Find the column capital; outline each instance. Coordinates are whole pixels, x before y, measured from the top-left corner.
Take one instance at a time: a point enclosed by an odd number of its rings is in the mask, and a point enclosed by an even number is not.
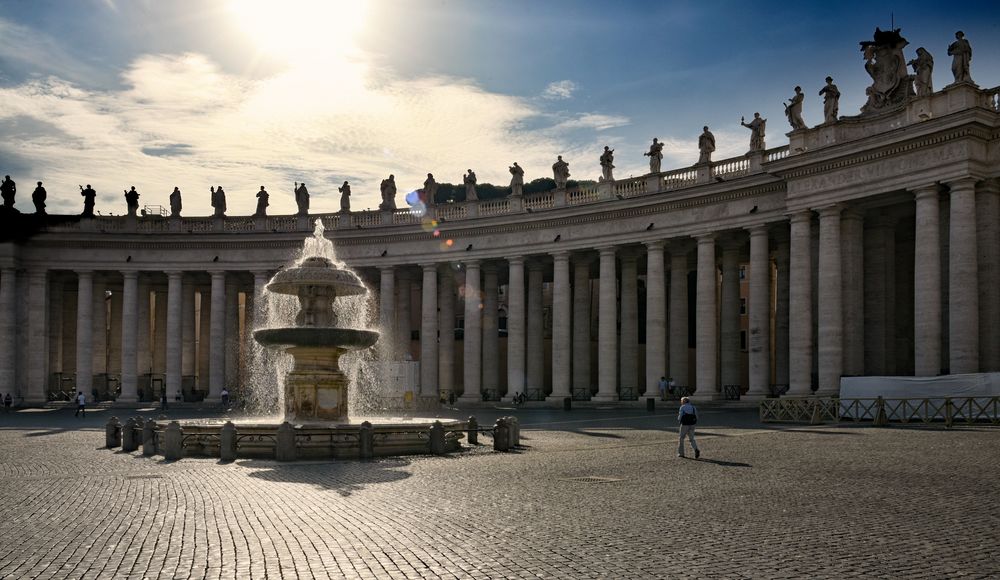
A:
[[[559,262],[568,262],[570,258],[570,252],[566,250],[562,250],[550,253],[554,261]]]
[[[208,272],[213,279],[217,278],[221,278],[225,277],[226,273],[227,273],[226,270],[209,270]]]
[[[480,269],[481,264],[482,264],[481,260],[477,259],[473,259],[471,260],[466,260],[462,262],[463,266],[467,268],[473,268]]]
[[[758,237],[762,235],[767,236],[770,229],[768,224],[758,224],[750,226],[743,228],[750,233],[751,238]]]
[[[806,209],[786,214],[789,219],[790,223],[800,223],[804,221],[808,222],[812,220],[813,214],[813,210],[809,209]]]
[[[845,207],[839,203],[834,204],[830,205],[819,208],[816,209],[821,219],[829,217],[839,216]]]
[[[507,258],[508,266],[515,265],[519,265],[523,266],[525,262],[525,257],[520,255],[518,256],[512,256]]]
[[[82,270],[74,270],[78,277],[82,278],[84,277],[93,278],[94,274],[94,270],[88,269],[84,269]]]
[[[183,277],[184,271],[180,270],[165,270],[164,272],[168,277],[168,279],[174,279]]]
[[[925,198],[931,197],[938,198],[940,194],[941,190],[940,184],[935,182],[913,188],[912,191],[916,200],[927,199]]]
[[[841,219],[844,220],[863,220],[864,216],[864,212],[854,207],[845,207],[842,212]]]
[[[251,272],[255,278],[259,277],[270,278],[270,270],[252,270]]]
[[[695,240],[699,246],[708,244],[710,243],[714,245],[718,236],[713,232],[711,233],[706,233],[695,236]]]
[[[125,280],[138,280],[139,272],[135,270],[125,270],[120,272]]]
[[[959,191],[965,191],[974,190],[976,185],[980,180],[977,178],[968,176],[947,182],[947,184],[952,192]]]
[[[419,265],[424,273],[432,271],[436,272],[438,268],[439,264],[435,262],[430,262],[428,263],[420,263]]]
[[[647,252],[652,251],[664,251],[666,247],[666,241],[662,239],[657,239],[644,242],[642,243],[647,247]]]
[[[604,246],[596,248],[598,250],[599,254],[602,258],[609,255],[614,256],[617,254],[617,246]]]
[[[990,178],[979,181],[977,191],[979,193],[992,194],[996,194],[1000,193],[1000,178]]]

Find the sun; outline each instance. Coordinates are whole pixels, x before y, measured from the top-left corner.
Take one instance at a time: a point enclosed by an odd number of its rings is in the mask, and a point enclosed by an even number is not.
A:
[[[357,50],[357,41],[367,22],[369,9],[367,0],[230,0],[227,5],[229,11],[238,27],[246,33],[261,53],[294,64],[326,64],[351,57]]]

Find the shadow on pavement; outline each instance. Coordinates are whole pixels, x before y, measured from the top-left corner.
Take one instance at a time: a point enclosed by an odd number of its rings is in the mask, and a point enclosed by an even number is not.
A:
[[[409,465],[410,461],[400,458],[385,458],[368,461],[347,460],[305,461],[285,464],[270,460],[247,459],[236,461],[240,466],[258,470],[248,474],[249,477],[272,482],[299,483],[314,485],[323,489],[332,490],[345,497],[370,485],[398,481],[409,478],[411,474],[397,469]]]
[[[751,468],[753,465],[747,463],[718,460],[712,459],[701,458],[694,461],[709,463],[725,467],[736,467]]]

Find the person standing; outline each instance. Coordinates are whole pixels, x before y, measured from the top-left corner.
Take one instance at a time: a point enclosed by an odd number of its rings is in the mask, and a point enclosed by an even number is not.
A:
[[[168,410],[168,401],[166,389],[161,389],[161,396],[160,400],[161,406],[161,410]]]
[[[230,397],[228,389],[224,387],[221,392],[221,399],[223,407],[229,407]]]
[[[84,394],[80,391],[78,391],[77,400],[78,407],[74,417],[81,416],[85,417],[85,410],[86,398]]]
[[[659,391],[661,400],[666,400],[666,396],[667,390],[669,383],[665,377],[661,376],[659,383]]]
[[[12,405],[13,400],[11,394],[7,393],[3,400],[4,407],[6,413],[9,413]]]
[[[681,405],[678,412],[678,420],[680,424],[678,448],[678,457],[685,458],[684,437],[688,437],[695,454],[695,459],[700,458],[700,451],[695,440],[695,426],[697,422],[697,410],[688,397],[681,397]]]

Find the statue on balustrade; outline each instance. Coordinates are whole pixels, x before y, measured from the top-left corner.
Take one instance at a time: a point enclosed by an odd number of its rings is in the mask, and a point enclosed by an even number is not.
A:
[[[914,74],[914,86],[917,97],[925,97],[930,96],[933,92],[932,74],[934,63],[932,55],[922,47],[916,49],[917,57],[907,63],[913,68]]]
[[[470,167],[465,175],[463,175],[463,181],[466,191],[466,201],[477,201],[478,199],[476,189],[477,179],[476,175]]]
[[[383,180],[380,185],[382,201],[378,209],[389,211],[393,211],[396,209],[395,198],[397,191],[394,176],[391,174],[388,178]]]
[[[824,124],[835,123],[838,118],[840,91],[833,82],[833,78],[828,76],[825,80],[827,84],[819,91],[819,95],[824,97]]]
[[[424,202],[427,207],[433,207],[436,202],[436,194],[438,189],[438,185],[432,174],[433,173],[427,173],[427,178],[424,183]]]
[[[15,203],[16,185],[9,175],[6,175],[4,180],[0,186],[0,195],[2,195],[3,207],[8,210],[12,210]]]
[[[96,192],[89,183],[85,189],[82,185],[80,186],[81,192],[81,196],[84,197],[84,208],[81,217],[94,217],[94,210],[96,199]]]
[[[711,155],[716,149],[716,141],[713,133],[711,133],[708,126],[703,126],[703,132],[698,138],[699,157],[698,164],[706,164],[711,162]]]
[[[520,167],[517,162],[513,162],[513,166],[509,166],[509,170],[512,175],[512,179],[510,184],[511,190],[511,195],[514,197],[521,197],[523,194],[523,179],[524,173],[523,168]]]
[[[211,204],[214,209],[214,217],[224,217],[227,207],[225,193],[221,185],[216,188],[210,188],[211,194]]]
[[[351,188],[348,181],[345,180],[342,186],[337,189],[341,194],[340,203],[341,213],[350,213],[351,210],[350,205]]]
[[[609,146],[605,146],[603,152],[600,157],[600,163],[602,170],[602,175],[599,181],[614,181],[613,174],[613,170],[614,150],[609,148]]]
[[[136,191],[135,186],[131,186],[130,190],[124,192],[127,206],[127,214],[130,216],[136,216],[139,206],[139,193]]]
[[[866,89],[867,101],[861,109],[862,114],[875,112],[900,105],[909,97],[914,96],[911,79],[907,72],[906,61],[903,54],[903,48],[909,44],[900,34],[898,29],[883,32],[877,27],[871,41],[862,41],[860,45],[865,61],[865,68],[874,82]]]
[[[804,95],[800,86],[796,86],[794,89],[795,92],[793,96],[785,106],[785,113],[793,131],[798,130],[807,129],[806,124],[802,117],[802,111]]]
[[[761,117],[759,112],[755,112],[753,120],[749,123],[745,123],[745,117],[741,117],[741,125],[751,130],[750,147],[750,152],[759,152],[765,150],[765,137],[766,119]]]
[[[652,143],[648,152],[644,153],[644,156],[650,157],[649,161],[651,174],[657,174],[661,172],[661,162],[663,158],[662,149],[663,151],[663,143],[659,142],[658,138],[654,138]]]
[[[257,204],[255,213],[255,217],[266,217],[266,209],[269,205],[268,198],[269,200],[269,195],[262,184],[259,191],[256,195],[257,199]]]
[[[295,182],[294,190],[295,200],[298,208],[297,215],[307,215],[308,213],[310,199],[308,191],[304,182],[300,184]]]
[[[957,31],[955,34],[956,41],[949,45],[947,52],[948,56],[953,56],[952,70],[954,77],[954,83],[966,82],[973,83],[970,72],[970,66],[972,55],[972,51],[970,43],[966,40],[962,31]]]
[[[179,217],[182,209],[182,203],[181,192],[176,185],[169,197],[171,213],[171,217]]]
[[[565,189],[570,175],[568,168],[568,163],[564,161],[561,155],[557,155],[557,160],[552,167],[555,184],[558,189]]]
[[[35,189],[32,194],[32,201],[35,207],[37,214],[46,215],[46,205],[47,193],[40,180],[38,181]]]

